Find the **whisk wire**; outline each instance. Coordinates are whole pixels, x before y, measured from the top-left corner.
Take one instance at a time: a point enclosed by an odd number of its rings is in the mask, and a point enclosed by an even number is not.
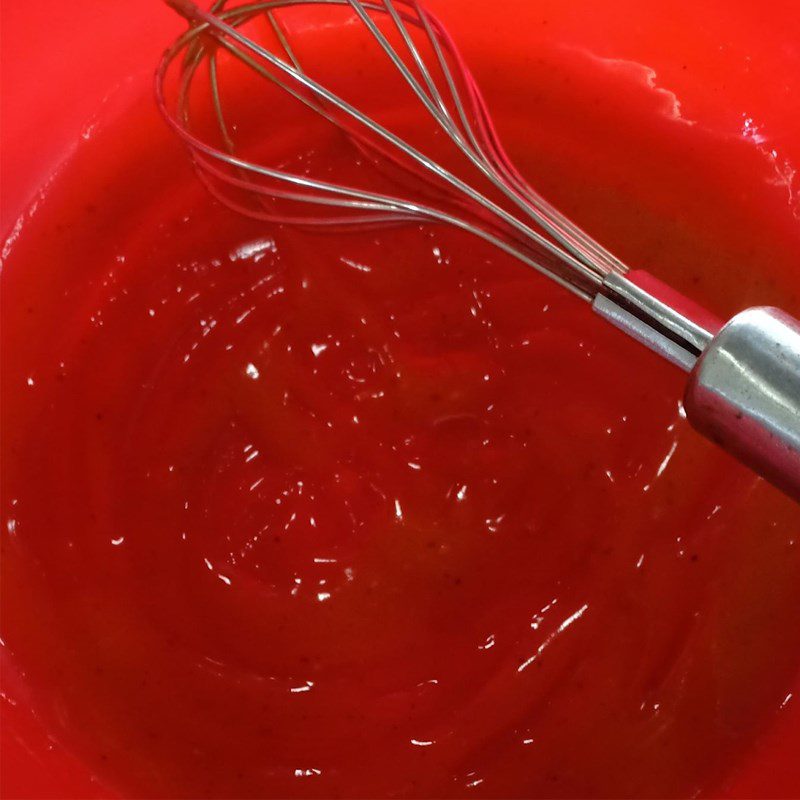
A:
[[[415,0],[410,2],[416,12],[420,26],[426,33],[448,87],[468,141],[464,140],[462,133],[454,122],[434,82],[396,9],[392,0],[383,0],[384,5],[398,28],[404,41],[438,103],[441,113],[437,114],[423,95],[418,83],[395,55],[395,51],[366,13],[360,0],[349,0],[374,36],[412,87],[429,112],[438,120],[472,162],[503,194],[514,202],[552,236],[576,256],[583,259],[591,265],[597,262],[604,265],[608,271],[625,271],[622,264],[553,207],[533,192],[515,170],[506,170],[503,161],[508,162],[507,158],[493,159],[488,157],[476,138],[462,103],[445,56],[431,27],[426,13]],[[450,40],[449,49],[455,52],[455,46]],[[531,204],[541,213],[532,213]],[[468,76],[468,72],[463,68],[463,73]]]
[[[500,192],[530,215],[548,233],[578,258],[587,252],[577,244],[574,237],[560,226],[554,224],[545,216],[532,214],[527,201],[499,175],[475,141],[474,136],[467,142],[453,120],[426,68],[423,61],[406,28],[400,19],[392,0],[383,0],[383,4],[400,32],[403,40],[427,82],[433,96],[438,99],[439,112],[392,45],[371,18],[359,0],[349,0],[351,6],[430,114],[443,128],[472,163]],[[439,61],[441,69],[449,71],[446,60],[442,53]],[[462,123],[467,130],[471,129],[465,113],[462,117]],[[452,82],[452,93],[457,96],[457,90]]]
[[[299,224],[373,224],[382,220],[425,219],[449,223],[484,238],[587,300],[592,300],[609,271],[624,272],[624,266],[540,197],[526,183],[505,155],[480,95],[454,44],[437,22],[413,0],[364,2],[360,0],[263,0],[228,9],[221,0],[207,13],[186,0],[171,1],[194,25],[166,54],[158,73],[157,90],[162,109],[194,153],[196,166],[217,181],[258,199],[260,210],[255,211],[216,187],[215,196],[240,210],[265,219],[280,218],[263,203],[279,199],[347,210],[347,216],[291,216]],[[375,152],[416,175],[428,173],[456,192],[449,200],[468,210],[477,222],[469,221],[440,207],[273,169],[238,157],[222,107],[217,60],[213,49],[203,44],[200,35],[210,33],[227,52],[342,131],[360,149]],[[297,5],[349,6],[428,113],[491,186],[523,212],[542,233],[398,135],[307,74],[273,12],[278,9]],[[206,144],[190,132],[188,95],[199,64],[207,53],[212,104],[224,150]],[[260,12],[265,12],[286,58],[281,57],[242,33],[238,27]],[[177,121],[167,110],[163,87],[167,66],[184,47],[186,51],[179,88]],[[420,30],[431,48],[450,101],[446,99],[409,30],[411,24]],[[419,79],[372,17],[371,13],[387,14],[420,77]],[[445,51],[454,59],[478,126],[473,126]],[[236,176],[212,164],[216,161],[237,172]],[[287,191],[276,187],[283,183],[296,187]]]

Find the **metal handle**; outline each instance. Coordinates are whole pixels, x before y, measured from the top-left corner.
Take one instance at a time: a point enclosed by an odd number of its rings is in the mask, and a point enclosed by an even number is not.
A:
[[[800,503],[800,321],[775,308],[751,308],[740,313],[723,326],[693,303],[643,272],[630,272],[627,276],[609,275],[592,305],[596,313],[690,374],[684,400],[687,417],[694,428],[733,455]]]
[[[691,372],[684,399],[687,416],[693,427],[795,499],[800,501],[800,322],[778,309],[759,307],[748,309],[733,317],[708,344]]]

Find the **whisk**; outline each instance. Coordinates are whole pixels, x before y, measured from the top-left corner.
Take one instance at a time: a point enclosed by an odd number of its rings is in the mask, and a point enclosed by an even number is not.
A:
[[[414,0],[259,0],[234,4],[218,0],[206,11],[189,0],[165,0],[189,22],[189,28],[165,53],[156,73],[156,99],[165,118],[188,147],[199,175],[213,195],[236,211],[260,219],[310,226],[364,226],[417,220],[451,224],[489,242],[591,304],[596,313],[688,373],[683,409],[694,428],[800,502],[800,323],[778,308],[746,308],[722,326],[701,308],[641,270],[631,270],[538,194],[525,180],[506,155],[476,83],[450,36],[436,17]],[[281,91],[348,138],[361,171],[373,167],[376,179],[363,185],[340,181],[244,155],[229,103],[223,100],[224,70],[240,67]],[[294,7],[335,18],[340,33],[358,25],[405,91],[415,98],[433,131],[406,130],[377,111],[373,113],[316,79],[301,61],[280,17]],[[361,46],[326,64],[329,79],[345,65],[354,93],[376,75]],[[452,151],[448,160],[433,154],[443,134]],[[196,113],[200,94],[211,109],[210,118]],[[174,73],[176,88],[171,97],[167,86]]]

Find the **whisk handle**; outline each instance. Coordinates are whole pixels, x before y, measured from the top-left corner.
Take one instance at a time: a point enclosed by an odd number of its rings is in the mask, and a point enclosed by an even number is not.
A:
[[[597,314],[690,374],[683,402],[687,416],[693,427],[800,503],[800,321],[775,308],[759,307],[744,310],[724,325],[700,307],[642,271],[631,271],[626,276],[615,274],[607,276],[592,305]]]
[[[690,374],[684,400],[687,417],[693,427],[795,499],[800,501],[800,322],[776,308],[755,307],[736,314],[707,344]]]

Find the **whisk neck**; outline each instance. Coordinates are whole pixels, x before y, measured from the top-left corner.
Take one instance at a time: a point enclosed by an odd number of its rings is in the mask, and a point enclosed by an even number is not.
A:
[[[627,277],[614,273],[607,276],[593,302],[593,308],[601,316],[637,340],[687,372],[693,369],[698,359],[721,325],[705,312],[702,320],[697,320],[696,305],[645,273],[631,272]],[[668,294],[668,298],[659,299],[659,287]],[[645,289],[640,283],[644,283],[649,286]]]

